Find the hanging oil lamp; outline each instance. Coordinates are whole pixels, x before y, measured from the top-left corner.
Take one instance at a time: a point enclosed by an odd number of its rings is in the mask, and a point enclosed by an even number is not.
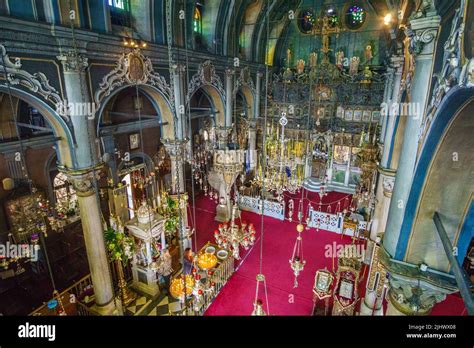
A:
[[[297,224],[297,231],[298,235],[294,247],[292,257],[289,261],[291,269],[292,269],[295,277],[294,282],[294,288],[298,287],[297,279],[301,271],[303,271],[306,262],[303,258],[303,251],[302,238],[301,234],[305,227],[301,224]]]

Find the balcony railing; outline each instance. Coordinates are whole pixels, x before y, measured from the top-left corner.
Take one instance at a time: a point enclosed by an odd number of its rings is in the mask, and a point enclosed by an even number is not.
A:
[[[92,281],[91,276],[92,275],[88,274],[78,281],[66,289],[62,291],[59,295],[59,298],[66,294],[74,295],[76,299],[77,311],[77,316],[93,316],[97,315],[85,304],[78,300],[84,292],[88,289],[92,287]],[[114,289],[115,294],[118,294],[118,280],[115,265],[112,261],[109,266],[110,266],[111,273]],[[127,265],[123,270],[125,279],[127,283],[131,281],[132,277],[132,273],[130,265]],[[41,315],[40,313],[44,311],[47,305],[47,302],[41,306],[33,311],[28,315]]]

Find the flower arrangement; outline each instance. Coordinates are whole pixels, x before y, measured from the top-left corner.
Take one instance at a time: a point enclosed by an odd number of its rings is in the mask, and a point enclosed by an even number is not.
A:
[[[178,228],[179,220],[179,216],[178,205],[177,201],[168,196],[166,198],[166,203],[163,207],[163,215],[164,215],[166,219],[165,226],[165,230],[168,235],[173,235],[176,231]]]
[[[119,260],[125,263],[132,258],[135,246],[133,238],[120,231],[116,231],[112,228],[109,227],[105,232],[105,239],[108,251],[112,260],[115,261]]]

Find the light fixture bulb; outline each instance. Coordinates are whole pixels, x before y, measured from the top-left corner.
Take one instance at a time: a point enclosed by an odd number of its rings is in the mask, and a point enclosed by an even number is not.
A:
[[[392,15],[393,14],[389,13],[385,15],[384,20],[384,24],[387,26],[391,24],[392,22]]]

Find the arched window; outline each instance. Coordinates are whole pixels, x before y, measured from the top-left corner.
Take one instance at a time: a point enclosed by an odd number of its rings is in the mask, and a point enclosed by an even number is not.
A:
[[[111,22],[113,25],[129,27],[131,25],[130,20],[130,5],[129,0],[108,0],[108,4],[110,12]]]
[[[71,183],[67,179],[67,177],[64,173],[60,172],[54,176],[53,183],[53,187],[54,197],[56,205],[56,209],[61,212],[68,216],[72,216],[77,215],[78,212],[77,197],[76,193]]]
[[[202,19],[201,10],[199,5],[196,5],[195,8],[193,18],[193,29],[194,33],[198,34],[202,34]]]
[[[126,0],[108,0],[109,7],[110,6],[114,8],[117,9],[125,10],[126,8]]]
[[[347,8],[345,16],[345,23],[346,27],[350,30],[355,30],[360,29],[365,22],[366,18],[366,11],[361,5],[353,4]]]

